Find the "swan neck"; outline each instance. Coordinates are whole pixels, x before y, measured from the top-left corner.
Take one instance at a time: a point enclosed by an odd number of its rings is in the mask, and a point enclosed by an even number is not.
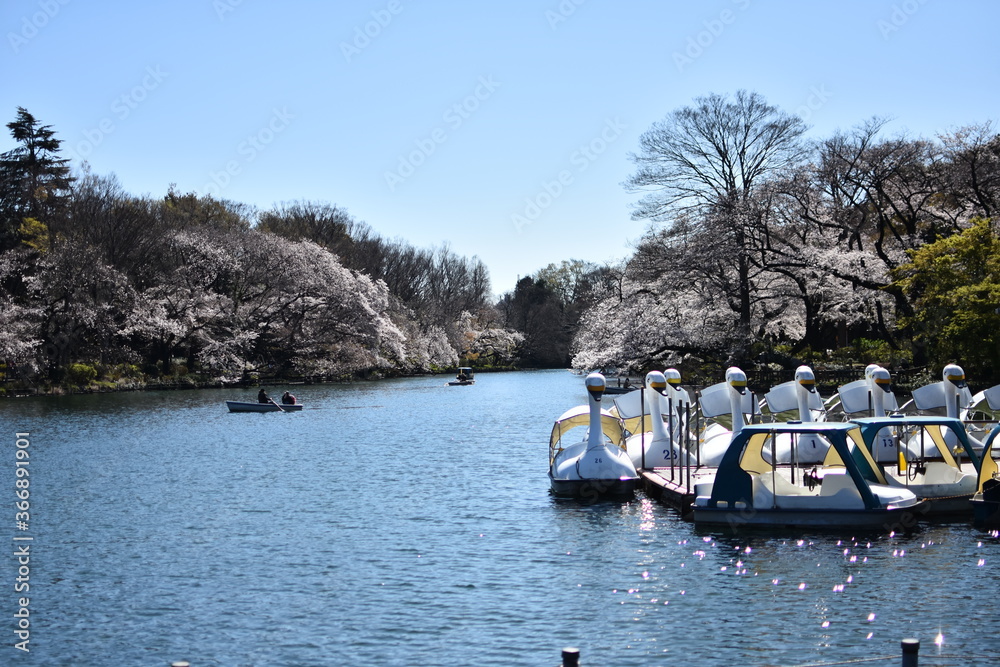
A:
[[[744,425],[744,420],[741,403],[741,395],[732,389],[730,392],[730,398],[732,418],[732,433],[734,434],[739,433]]]
[[[653,392],[650,402],[651,408],[652,428],[653,440],[665,440],[667,437],[665,427],[663,420],[663,401],[667,400],[654,390],[649,390]]]
[[[602,426],[601,403],[599,399],[596,399],[592,396],[588,396],[590,408],[589,417],[589,429],[588,446],[592,447],[595,446],[603,445],[604,439]]]

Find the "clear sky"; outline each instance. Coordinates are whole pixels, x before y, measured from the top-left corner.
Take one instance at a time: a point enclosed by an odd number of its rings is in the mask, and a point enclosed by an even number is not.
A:
[[[304,199],[338,204],[386,238],[401,238],[420,248],[449,244],[454,253],[479,256],[489,267],[495,294],[512,289],[517,277],[570,258],[601,262],[625,257],[647,226],[629,216],[637,197],[620,186],[634,168],[628,157],[649,125],[700,95],[750,89],[785,110],[803,115],[817,140],[876,116],[891,116],[890,132],[927,137],[963,125],[998,119],[1000,57],[996,45],[1000,3],[989,0],[700,1],[508,0],[504,2],[187,0],[164,2],[57,0],[4,0],[0,5],[0,121],[13,121],[19,105],[56,130],[68,156],[99,174],[116,174],[130,193],[162,197],[170,186],[268,208],[276,203]],[[4,131],[0,151],[14,146]]]

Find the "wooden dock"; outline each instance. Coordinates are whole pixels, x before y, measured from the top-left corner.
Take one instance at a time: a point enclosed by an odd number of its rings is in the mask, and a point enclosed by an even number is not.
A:
[[[684,519],[691,520],[692,506],[697,495],[696,490],[698,484],[710,483],[714,480],[716,468],[698,467],[678,467],[669,468],[641,469],[639,473],[646,494],[655,499],[676,509]]]

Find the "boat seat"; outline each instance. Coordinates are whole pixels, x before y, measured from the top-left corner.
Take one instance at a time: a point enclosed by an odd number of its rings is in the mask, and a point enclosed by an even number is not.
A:
[[[836,494],[843,490],[848,490],[852,493],[860,496],[853,478],[848,473],[828,473],[822,478],[821,491],[821,495],[826,496],[831,496]]]
[[[943,462],[933,461],[925,464],[925,472],[911,479],[907,477],[905,472],[899,474],[896,484],[907,487],[919,496],[932,498],[973,494],[978,486],[978,478],[975,474],[961,471]]]
[[[925,465],[924,484],[958,484],[966,474],[946,463],[939,461],[932,461]]]
[[[829,473],[823,477],[823,483],[814,490],[792,484],[781,476],[776,476],[772,486],[772,478],[768,472],[754,477],[754,504],[758,507],[770,507],[774,505],[787,509],[855,509],[864,507],[864,502],[851,477],[844,473]]]
[[[780,474],[773,477],[770,472],[753,476],[754,506],[759,507],[771,507],[774,503],[775,497],[777,497],[780,505],[788,505],[789,498],[796,503],[799,499],[803,500],[817,495],[818,491],[801,486],[794,485]]]

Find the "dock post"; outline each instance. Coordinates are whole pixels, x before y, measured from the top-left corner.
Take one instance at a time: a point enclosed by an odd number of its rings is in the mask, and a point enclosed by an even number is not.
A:
[[[920,644],[919,639],[913,638],[906,638],[901,641],[902,655],[901,667],[918,667],[918,656]]]
[[[562,650],[562,667],[579,667],[580,650],[574,647],[567,647]]]

